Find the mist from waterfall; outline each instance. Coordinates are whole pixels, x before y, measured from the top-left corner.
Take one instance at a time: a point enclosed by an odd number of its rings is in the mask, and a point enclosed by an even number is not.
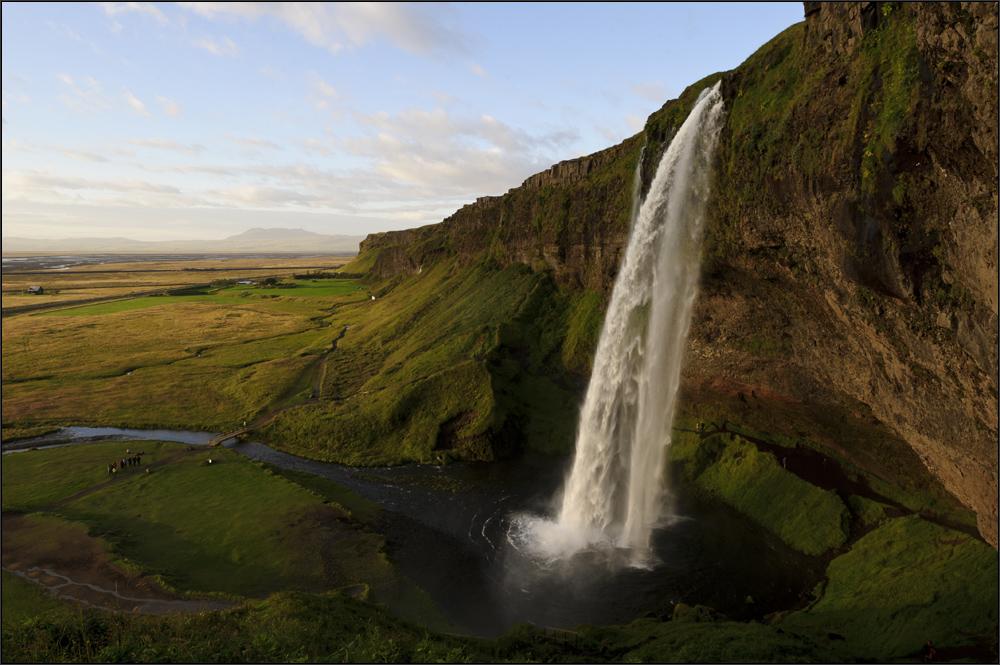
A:
[[[633,564],[640,563],[649,551],[652,530],[660,523],[670,498],[664,483],[665,451],[670,441],[683,353],[699,276],[699,253],[710,181],[711,158],[725,117],[719,84],[704,91],[663,154],[645,200],[640,202],[640,173],[636,173],[631,234],[608,307],[579,424],[574,459],[555,520],[523,516],[512,521],[512,544],[548,560],[560,559],[595,545],[628,550]]]

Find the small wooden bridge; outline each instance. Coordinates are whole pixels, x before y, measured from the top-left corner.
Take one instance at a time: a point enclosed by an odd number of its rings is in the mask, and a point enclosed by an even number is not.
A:
[[[217,446],[230,439],[238,438],[252,431],[253,427],[251,425],[228,433],[218,435],[208,442],[207,446]]]

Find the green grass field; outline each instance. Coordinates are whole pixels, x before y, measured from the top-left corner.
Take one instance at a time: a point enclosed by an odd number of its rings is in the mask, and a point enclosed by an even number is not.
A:
[[[330,279],[287,279],[281,281],[285,285],[294,285],[294,288],[269,287],[258,285],[232,285],[220,290],[219,293],[232,296],[239,296],[245,293],[249,295],[276,295],[287,297],[324,298],[354,295],[359,299],[369,299],[368,287],[350,280]]]
[[[5,536],[5,558],[9,548],[36,548],[59,531],[81,529],[102,544],[112,558],[127,569],[159,581],[166,588],[178,593],[221,594],[226,597],[261,597],[287,588],[318,592],[356,584],[367,584],[374,599],[391,604],[400,615],[420,617],[433,626],[448,627],[428,597],[400,574],[383,553],[384,539],[366,528],[361,519],[375,519],[380,509],[332,482],[306,474],[282,474],[222,448],[193,448],[177,443],[140,441],[99,443],[28,451],[5,456],[2,471],[4,513],[26,513],[35,527]],[[126,448],[145,451],[141,468],[126,467],[109,483],[107,463],[126,454]],[[89,490],[85,495],[55,508],[54,503]],[[330,499],[340,499],[352,508],[345,508]],[[34,512],[46,507],[44,517]]]

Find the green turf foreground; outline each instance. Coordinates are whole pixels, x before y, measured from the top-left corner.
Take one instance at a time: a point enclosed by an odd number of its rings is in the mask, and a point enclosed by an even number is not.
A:
[[[577,631],[548,632],[523,623],[495,641],[437,633],[397,618],[383,607],[334,592],[316,595],[293,592],[283,592],[236,609],[189,616],[158,617],[108,614],[94,611],[65,611],[29,617],[5,610],[3,624],[3,659],[7,662],[410,662],[422,663],[447,662],[814,662],[826,660],[830,652],[813,653],[811,643],[768,626],[728,622],[703,608],[682,607],[673,621],[639,620],[627,626],[598,628],[583,626]],[[3,582],[3,603],[18,599],[19,612],[44,611],[48,609],[37,588],[5,572]]]
[[[361,519],[374,519],[380,509],[326,479],[310,476],[307,488],[269,468],[223,448],[190,447],[183,444],[153,441],[99,443],[22,452],[4,456],[2,468],[4,515],[23,514],[29,527],[5,535],[4,551],[44,551],[44,539],[55,541],[56,531],[80,529],[104,548],[110,560],[129,571],[157,581],[163,587],[181,595],[215,595],[234,599],[259,598],[288,588],[320,592],[352,585],[366,585],[373,599],[389,604],[397,613],[440,628],[449,627],[428,596],[404,577],[386,557],[384,537],[370,530]],[[126,450],[145,451],[141,467],[126,467],[109,479],[107,468],[109,461],[126,455]]]
[[[815,588],[813,601],[799,610],[774,613],[762,622],[734,622],[707,607],[678,605],[670,618],[637,620],[625,626],[580,626],[574,631],[549,631],[522,623],[495,641],[437,633],[448,628],[425,593],[408,582],[385,557],[382,537],[364,525],[378,522],[381,509],[324,478],[258,464],[222,449],[196,449],[165,442],[114,442],[19,453],[5,457],[3,468],[4,512],[17,508],[39,524],[39,537],[48,538],[60,529],[90,532],[124,567],[158,578],[174,591],[248,598],[244,606],[219,612],[163,617],[110,614],[53,600],[41,587],[4,572],[2,661],[6,662],[827,662],[914,661],[924,641],[932,639],[943,654],[976,647],[971,657],[988,660],[996,651],[998,557],[993,549],[967,534],[929,522],[917,514],[891,519],[875,502],[850,502],[869,532],[831,554],[826,581]],[[137,470],[108,485],[104,460],[129,446],[145,447],[152,473]],[[723,469],[755,459],[748,442],[731,438],[733,451],[717,450],[703,461],[702,475],[715,465]],[[331,523],[303,517],[331,510],[353,526],[324,543],[322,536]],[[797,487],[758,459],[771,483],[785,489]],[[753,491],[733,494],[735,505],[761,503]],[[356,599],[339,592],[349,586],[364,585],[369,591]],[[319,551],[336,561],[334,576],[323,572]]]

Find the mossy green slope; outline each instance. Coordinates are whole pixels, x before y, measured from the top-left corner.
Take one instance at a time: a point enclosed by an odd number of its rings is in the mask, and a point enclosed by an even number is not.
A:
[[[695,433],[675,433],[670,458],[684,463],[686,480],[695,487],[735,508],[800,551],[810,555],[821,555],[845,543],[848,535],[849,512],[834,490],[824,491],[784,469],[774,455],[759,450],[756,446],[731,433],[714,434],[702,440]]]
[[[545,273],[535,273],[524,265],[500,268],[487,257],[464,269],[452,258],[429,266],[416,276],[382,281],[371,285],[376,299],[337,307],[330,321],[346,332],[327,361],[321,400],[283,412],[259,434],[275,446],[315,458],[359,464],[393,463],[451,458],[496,459],[523,444],[542,450],[566,450],[575,424],[575,394],[598,333],[597,298],[589,292],[566,293]]]
[[[914,654],[925,641],[932,640],[939,649],[974,644],[977,637],[996,635],[998,599],[998,564],[996,550],[966,534],[933,524],[915,515],[889,521],[854,544],[850,551],[832,560],[827,572],[829,580],[818,601],[810,607],[781,619],[779,626],[789,632],[818,635],[826,631],[844,637],[845,647],[856,658],[880,661]]]

